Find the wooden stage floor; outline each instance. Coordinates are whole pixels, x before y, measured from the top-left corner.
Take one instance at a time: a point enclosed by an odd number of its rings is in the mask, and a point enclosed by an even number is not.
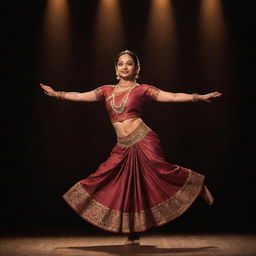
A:
[[[135,255],[139,256],[146,255],[153,255],[191,256],[189,255],[198,256],[202,255],[205,256],[256,256],[256,235],[252,234],[179,234],[149,234],[142,236],[140,245],[123,245],[126,238],[125,236],[116,234],[104,236],[89,235],[81,236],[64,236],[60,235],[42,236],[10,236],[6,237],[2,236],[0,239],[0,256],[23,256],[27,255],[36,256],[59,256],[63,255],[72,256],[82,256],[126,255]]]

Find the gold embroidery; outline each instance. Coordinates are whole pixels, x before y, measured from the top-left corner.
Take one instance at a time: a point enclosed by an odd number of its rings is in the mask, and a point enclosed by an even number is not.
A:
[[[99,87],[94,90],[94,91],[96,95],[97,100],[99,101],[103,99],[103,95],[101,87]]]
[[[160,89],[156,87],[152,86],[150,86],[150,88],[148,90],[148,95],[150,95],[150,96],[153,100],[157,100],[157,97],[159,93]]]
[[[119,114],[123,112],[125,108],[127,101],[132,90],[136,85],[137,87],[137,83],[135,82],[127,91],[126,89],[126,94],[122,99],[120,104],[118,105],[115,103],[116,91],[119,85],[118,83],[114,88],[113,97],[111,99],[111,105],[112,109],[114,112]]]
[[[182,188],[175,195],[150,209],[146,209],[142,211],[133,213],[123,212],[117,210],[111,209],[97,201],[88,194],[79,182],[74,185],[63,197],[70,206],[85,220],[107,231],[127,233],[134,232],[142,232],[154,226],[160,226],[176,218],[186,211],[197,197],[201,191],[204,181],[204,176],[196,172],[190,171],[187,180]]]
[[[105,87],[115,87],[112,85],[104,85],[99,87],[95,89],[94,88],[94,92],[96,95],[97,101],[99,101],[105,98],[104,97],[104,96],[102,88]]]
[[[122,138],[117,138],[117,145],[118,145],[122,147],[129,147],[138,142],[142,140],[144,140],[143,139],[151,129],[142,121],[139,125],[134,132],[126,137]]]

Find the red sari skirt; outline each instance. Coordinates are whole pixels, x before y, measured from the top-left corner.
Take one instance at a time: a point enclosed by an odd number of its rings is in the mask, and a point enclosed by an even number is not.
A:
[[[159,226],[171,221],[185,212],[199,195],[204,185],[204,176],[189,169],[168,163],[164,159],[163,152],[158,135],[142,122],[133,133],[124,138],[118,138],[116,144],[107,160],[99,166],[97,170],[87,178],[82,180],[77,183],[67,192],[62,196],[65,200],[83,219],[100,228],[111,232],[122,233],[142,232],[154,226]]]

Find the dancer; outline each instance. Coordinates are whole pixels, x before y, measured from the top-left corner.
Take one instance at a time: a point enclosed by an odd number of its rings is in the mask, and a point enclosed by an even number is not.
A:
[[[49,86],[41,84],[45,94],[65,100],[90,102],[104,100],[109,117],[117,136],[117,142],[107,160],[100,165],[95,172],[71,187],[63,196],[65,200],[83,219],[100,228],[112,232],[129,234],[126,244],[138,244],[140,233],[152,227],[157,227],[173,220],[185,212],[199,195],[211,206],[214,200],[210,192],[204,184],[204,175],[183,167],[169,163],[164,158],[158,135],[144,123],[141,117],[143,104],[147,100],[153,100],[161,102],[190,102],[204,101],[209,103],[211,99],[223,95],[217,91],[201,95],[197,94],[175,93],[167,92],[151,85],[137,83],[138,76],[140,71],[140,63],[136,53],[126,50],[118,54],[115,61],[115,68],[118,81],[117,85],[103,85],[91,91],[82,93],[55,91]]]

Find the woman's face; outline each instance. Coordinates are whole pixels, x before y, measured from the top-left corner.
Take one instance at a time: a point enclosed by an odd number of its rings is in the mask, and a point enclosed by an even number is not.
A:
[[[133,80],[135,76],[136,66],[134,61],[132,57],[128,54],[122,54],[118,59],[117,65],[116,66],[116,70],[120,77],[121,78],[127,80]]]

